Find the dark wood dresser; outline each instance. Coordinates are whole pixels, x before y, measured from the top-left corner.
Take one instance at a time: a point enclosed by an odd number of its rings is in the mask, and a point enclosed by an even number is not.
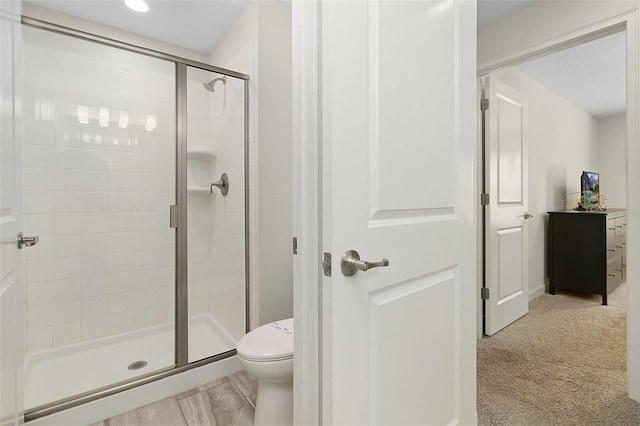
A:
[[[602,212],[568,211],[559,211],[549,212],[549,261],[550,293],[555,294],[555,289],[564,289],[587,293],[602,294],[602,305],[607,305],[607,293],[626,279],[626,210],[613,208]]]

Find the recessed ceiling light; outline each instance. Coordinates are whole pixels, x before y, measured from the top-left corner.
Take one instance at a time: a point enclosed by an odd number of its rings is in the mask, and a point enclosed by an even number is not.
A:
[[[149,6],[145,0],[125,0],[125,4],[131,9],[138,12],[146,12],[149,10]]]

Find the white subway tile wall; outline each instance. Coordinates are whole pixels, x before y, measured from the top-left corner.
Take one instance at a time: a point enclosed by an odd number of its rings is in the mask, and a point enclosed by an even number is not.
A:
[[[27,290],[27,351],[32,352],[80,342],[174,321],[174,232],[169,226],[169,205],[175,203],[175,80],[173,63],[142,56],[25,27],[24,59],[25,79],[24,119],[25,148],[23,153],[26,235],[40,235],[40,244],[26,251],[25,271]]]

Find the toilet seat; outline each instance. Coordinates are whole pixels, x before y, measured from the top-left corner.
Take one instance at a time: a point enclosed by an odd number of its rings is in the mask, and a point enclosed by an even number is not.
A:
[[[239,340],[237,347],[237,353],[239,357],[249,361],[258,362],[280,361],[293,358],[293,318],[269,323],[257,328],[250,332]]]

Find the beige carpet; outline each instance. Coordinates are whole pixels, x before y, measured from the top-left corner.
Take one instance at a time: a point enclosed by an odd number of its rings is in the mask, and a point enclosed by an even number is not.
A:
[[[478,341],[478,425],[640,425],[640,405],[626,397],[626,285],[622,284],[609,295],[609,306],[601,306],[600,297],[564,292],[555,295],[545,294],[531,302],[529,314],[492,336]]]

